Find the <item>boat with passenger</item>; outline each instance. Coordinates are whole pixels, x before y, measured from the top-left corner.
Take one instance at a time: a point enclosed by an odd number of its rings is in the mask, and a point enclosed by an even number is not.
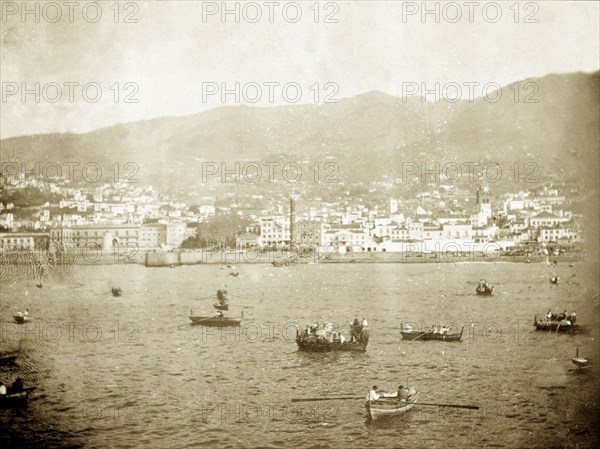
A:
[[[218,310],[215,315],[202,314],[198,315],[194,315],[194,311],[192,309],[189,317],[193,324],[199,324],[207,326],[215,326],[219,327],[224,326],[239,326],[243,318],[243,310],[240,317],[234,317],[226,316],[222,311]]]
[[[476,288],[476,294],[479,295],[487,296],[491,296],[493,293],[494,286],[490,283],[488,283],[485,279],[481,279],[478,284]]]
[[[217,303],[213,304],[213,307],[217,310],[214,315],[203,314],[199,315],[195,315],[192,309],[189,317],[193,324],[201,324],[207,326],[239,326],[243,318],[243,310],[240,317],[234,317],[226,316],[223,311],[229,311],[229,306],[228,301],[230,297],[227,290],[227,286],[223,284],[223,288],[219,289],[216,294],[217,299]]]
[[[275,267],[288,267],[297,265],[297,261],[292,259],[288,260],[281,260],[273,261],[272,264]]]
[[[6,394],[0,394],[0,408],[14,408],[26,406],[29,395],[31,391],[35,390],[36,387],[31,387],[25,388],[21,379],[17,378],[11,386],[7,386],[0,382],[0,389],[4,390]]]
[[[403,387],[401,384],[398,390],[399,391],[379,394],[377,386],[373,387],[367,396],[365,406],[372,420],[402,414],[412,409],[417,401],[418,393],[414,387]]]
[[[534,325],[537,330],[549,331],[565,333],[578,333],[583,331],[583,327],[576,323],[576,312],[568,313],[565,311],[559,314],[554,314],[550,309],[545,317],[538,319],[537,314],[534,318]]]
[[[322,325],[318,323],[308,325],[302,332],[297,329],[296,334],[296,340],[299,350],[309,352],[353,351],[356,352],[361,352],[365,351],[369,340],[369,333],[367,329],[368,324],[366,320],[359,321],[356,318],[353,323],[349,323],[350,333],[350,337],[346,338],[343,334],[335,329],[333,323],[326,323]]]
[[[590,368],[592,365],[591,360],[588,358],[584,358],[579,356],[578,347],[576,350],[576,356],[572,359],[572,363],[576,365],[579,372],[581,372],[586,369]]]
[[[27,308],[24,312],[19,311],[15,314],[13,316],[14,321],[18,324],[23,324],[30,321],[30,320]]]
[[[449,332],[450,328],[444,325],[438,326],[434,326],[432,331],[419,331],[415,330],[408,324],[401,324],[401,334],[403,340],[413,341],[417,340],[426,341],[434,340],[438,341],[459,342],[463,336],[464,326],[462,326],[460,332],[454,333]]]

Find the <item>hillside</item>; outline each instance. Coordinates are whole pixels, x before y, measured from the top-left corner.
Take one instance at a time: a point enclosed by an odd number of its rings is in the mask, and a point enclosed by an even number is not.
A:
[[[255,161],[274,160],[279,157],[325,162],[325,156],[333,156],[340,165],[340,179],[346,182],[357,180],[381,180],[383,175],[400,178],[402,162],[459,162],[497,162],[503,169],[502,183],[513,182],[509,167],[516,163],[535,162],[539,168],[538,180],[571,180],[581,177],[597,176],[600,118],[600,71],[592,74],[575,73],[524,80],[515,85],[502,88],[502,98],[494,104],[481,98],[471,102],[423,102],[418,98],[402,99],[378,92],[371,92],[342,100],[336,104],[265,107],[231,106],[183,117],[168,117],[117,125],[82,134],[47,134],[11,138],[0,141],[2,161],[19,160],[29,164],[68,161],[86,162],[93,161],[106,168],[115,163],[136,162],[140,167],[138,178],[144,182],[169,182],[182,186],[198,182],[202,161]],[[532,94],[537,103],[524,103],[526,94]],[[515,98],[515,90],[520,93],[518,102]]]

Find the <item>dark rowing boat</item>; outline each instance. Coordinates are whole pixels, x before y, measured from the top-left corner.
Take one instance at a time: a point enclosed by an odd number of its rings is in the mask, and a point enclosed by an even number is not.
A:
[[[358,352],[365,352],[369,339],[369,332],[361,326],[350,326],[351,332],[351,337],[348,341],[340,334],[336,332],[337,336],[333,336],[334,333],[332,328],[328,330],[321,330],[315,329],[311,332],[309,328],[302,332],[296,331],[296,343],[300,351],[313,352],[331,352],[335,351]]]
[[[426,341],[430,341],[434,340],[436,341],[459,342],[462,337],[464,329],[464,325],[461,329],[460,333],[452,333],[444,332],[442,333],[434,331],[427,332],[425,331],[421,331],[407,330],[401,323],[401,334],[403,340],[413,341],[417,340]]]
[[[565,319],[560,320],[548,319],[537,319],[537,314],[534,318],[534,325],[537,330],[553,332],[560,333],[580,333],[584,331],[583,327],[577,324]]]
[[[476,293],[477,295],[486,296],[491,296],[493,293],[494,286],[486,281],[487,280],[483,279],[481,280],[480,280],[476,288]]]
[[[343,343],[339,342],[330,342],[322,340],[310,339],[302,338],[299,336],[296,337],[296,342],[298,346],[299,350],[309,352],[326,352],[339,351],[360,352],[364,352],[368,343],[368,333],[363,341],[349,342],[347,341]]]
[[[112,295],[116,297],[122,296],[122,289],[118,287],[113,287],[111,290]]]
[[[29,317],[25,315],[20,315],[17,314],[13,315],[13,317],[14,321],[18,324],[23,324],[30,321]]]
[[[12,352],[4,353],[0,355],[0,366],[11,365],[15,363],[19,355],[19,352],[14,351]]]
[[[284,260],[280,261],[273,261],[272,264],[275,267],[287,267],[296,265],[298,263],[294,260]]]
[[[4,395],[0,395],[0,408],[15,408],[27,406],[27,402],[30,392],[36,388],[34,387],[28,387],[30,388],[25,388],[18,392],[11,393],[9,389],[8,394]]]
[[[221,313],[216,315],[208,316],[198,315],[194,315],[193,311],[192,309],[189,317],[193,324],[199,324],[207,326],[214,326],[218,327],[231,326],[239,326],[243,318],[243,310],[240,317],[228,317]]]
[[[580,357],[578,351],[578,347],[576,351],[576,356],[572,359],[572,363],[576,365],[579,372],[581,372],[586,369],[590,368],[592,365],[590,359],[586,358]]]

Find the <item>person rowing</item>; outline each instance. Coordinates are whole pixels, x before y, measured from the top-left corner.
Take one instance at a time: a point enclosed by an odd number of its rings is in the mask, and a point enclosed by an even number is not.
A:
[[[397,396],[399,401],[404,402],[408,401],[411,395],[410,394],[407,388],[402,385],[398,386],[398,391]]]

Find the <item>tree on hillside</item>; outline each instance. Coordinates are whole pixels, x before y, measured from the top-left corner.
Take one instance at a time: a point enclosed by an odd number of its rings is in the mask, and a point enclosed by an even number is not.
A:
[[[249,219],[235,214],[219,214],[203,222],[193,225],[196,229],[196,236],[190,237],[182,242],[181,248],[201,248],[217,246],[230,247],[234,247],[236,235],[244,231],[251,223]]]

